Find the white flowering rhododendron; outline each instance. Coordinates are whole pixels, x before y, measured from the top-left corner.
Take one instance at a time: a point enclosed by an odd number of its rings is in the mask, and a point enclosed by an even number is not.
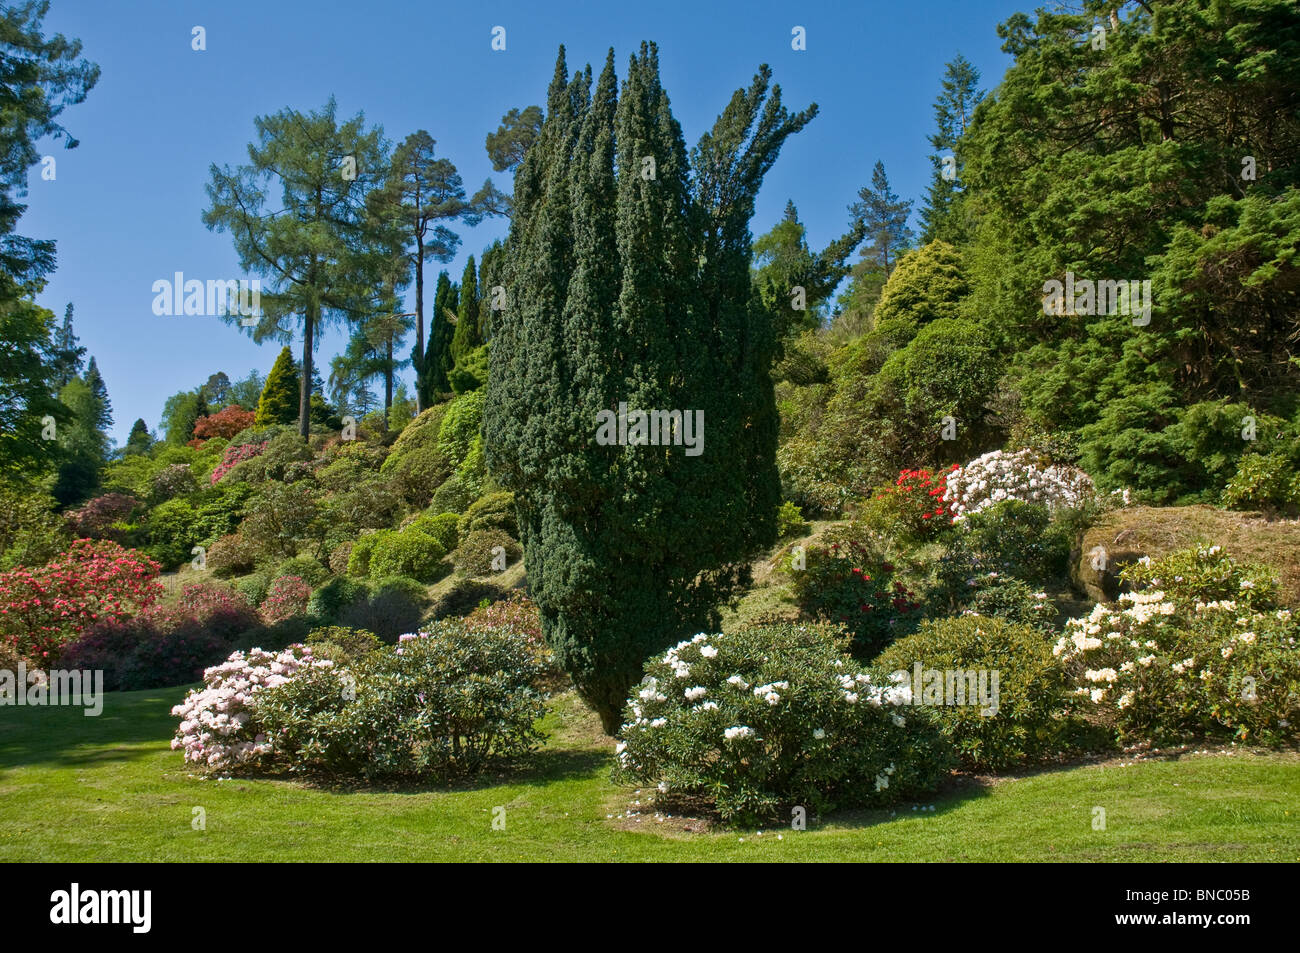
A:
[[[732,633],[695,635],[647,662],[644,679],[629,698],[616,755],[620,775],[655,789],[660,797],[706,797],[729,819],[771,817],[785,803],[820,809],[833,805],[883,803],[931,788],[945,772],[951,755],[927,716],[910,707],[912,690],[906,679],[851,670],[842,632],[822,626],[775,624],[746,627]]]
[[[1115,724],[1121,737],[1130,739],[1229,733],[1238,740],[1276,740],[1294,737],[1300,706],[1300,647],[1291,611],[1261,605],[1249,606],[1230,599],[1202,599],[1152,590],[1122,593],[1115,603],[1096,605],[1088,615],[1070,620],[1052,650],[1074,679],[1073,693]],[[1198,561],[1203,564],[1219,557],[1219,547],[1200,547],[1156,561],[1147,560],[1131,577],[1178,579],[1168,568]],[[1218,589],[1240,588],[1235,578],[1211,578]],[[1235,574],[1251,571],[1246,567],[1234,567]]]
[[[170,746],[175,750],[182,750],[186,761],[200,765],[210,770],[223,770],[250,764],[271,755],[274,749],[271,740],[257,728],[254,715],[256,697],[262,691],[282,685],[302,669],[308,667],[330,668],[335,664],[331,660],[313,658],[310,647],[295,645],[281,652],[274,653],[255,648],[246,653],[235,651],[225,662],[204,671],[204,688],[191,690],[180,704],[173,707],[171,713],[182,719]]]
[[[1035,454],[1027,449],[1015,452],[993,451],[976,458],[949,474],[943,499],[952,513],[954,522],[959,522],[971,513],[977,512],[1007,500],[1044,504],[1052,509],[1078,506],[1094,496],[1095,488],[1092,479],[1080,469],[1066,466],[1040,466]]]

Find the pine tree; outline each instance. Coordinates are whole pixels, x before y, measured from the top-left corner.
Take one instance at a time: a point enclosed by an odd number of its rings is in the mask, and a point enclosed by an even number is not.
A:
[[[95,358],[91,355],[84,378],[95,401],[96,416],[93,425],[96,429],[106,433],[113,423],[112,409],[106,385],[98,368]]]
[[[268,375],[257,406],[255,423],[260,426],[275,424],[289,424],[298,419],[299,407],[299,396],[302,390],[298,369],[287,345],[281,351]]]
[[[931,161],[934,169],[925,204],[921,212],[921,241],[926,244],[940,239],[958,245],[965,235],[955,204],[960,195],[960,142],[972,120],[975,109],[983,98],[984,92],[978,89],[979,71],[959,53],[956,58],[947,64],[940,94],[934,104],[936,132],[929,137],[933,150]],[[944,159],[950,152],[953,158],[950,174],[945,175]]]
[[[691,163],[658,75],[657,48],[643,43],[618,93],[611,53],[591,95],[591,68],[569,76],[562,47],[547,98],[546,121],[516,174],[512,225],[507,249],[508,303],[495,328],[483,429],[489,470],[514,494],[531,583],[547,639],[608,732],[615,732],[628,689],[638,678],[645,658],[697,627],[716,623],[715,605],[743,579],[749,557],[774,535],[779,486],[774,462],[776,421],[769,368],[774,346],[769,312],[754,305],[748,226],[757,189],[785,137],[809,121],[816,107],[791,118],[763,69],[748,90],[740,90],[697,149],[698,164]],[[709,431],[706,451],[688,457],[680,446],[603,445],[595,439],[600,412],[615,413],[621,400],[632,410],[702,411]]]

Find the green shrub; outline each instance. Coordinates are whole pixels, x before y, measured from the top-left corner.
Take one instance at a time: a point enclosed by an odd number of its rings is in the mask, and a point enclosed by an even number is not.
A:
[[[395,533],[390,530],[383,530],[363,535],[354,542],[349,554],[347,566],[347,571],[350,576],[367,577],[370,573],[370,563],[375,547],[387,537]]]
[[[503,570],[499,566],[494,568],[493,561],[503,554],[507,567],[517,561],[523,553],[519,544],[500,528],[474,529],[460,545],[453,556],[457,570],[466,575],[473,576],[481,576]],[[498,548],[504,552],[498,552]]]
[[[456,623],[439,623],[430,631],[403,641],[396,649],[371,652],[345,670],[326,668],[301,669],[284,684],[260,694],[257,715],[264,733],[275,740],[276,755],[291,771],[354,778],[448,778],[472,776],[491,763],[516,758],[532,750],[542,738],[536,724],[545,712],[540,694],[532,685],[541,669],[523,636],[501,630],[471,631]]]
[[[368,630],[386,642],[393,642],[401,635],[418,630],[428,601],[427,588],[417,580],[395,577],[372,582],[370,599],[342,608],[338,614],[338,625]]]
[[[332,624],[336,622],[342,612],[349,607],[368,600],[371,592],[370,587],[365,581],[345,576],[337,576],[330,579],[313,592],[308,604],[308,614],[318,620]]]
[[[1294,744],[1300,717],[1300,654],[1296,650],[1300,624],[1290,610],[1263,609],[1230,599],[1188,602],[1157,589],[1138,593],[1122,593],[1118,604],[1098,604],[1087,618],[1071,619],[1054,649],[1076,685],[1075,691],[1094,716],[1113,728],[1120,741],[1184,741],[1209,736],[1249,743]]]
[[[414,528],[408,528],[399,532],[386,534],[374,545],[369,562],[369,574],[374,577],[389,576],[408,576],[424,582],[432,582],[446,574],[447,568],[441,563],[446,551],[440,543],[431,536]]]
[[[875,661],[880,673],[905,672],[914,690],[921,688],[920,706],[933,713],[941,731],[967,765],[978,769],[1002,769],[1060,753],[1069,723],[1064,716],[1069,702],[1065,672],[1052,653],[1050,642],[1042,633],[1029,627],[978,616],[965,616],[925,622],[919,631],[898,641]],[[972,700],[968,693],[965,704],[956,704],[957,672],[983,674],[984,698]],[[948,673],[953,672],[953,693],[949,693]],[[926,672],[943,673],[941,682]],[[961,683],[969,691],[969,680]]]
[[[300,578],[313,588],[321,585],[331,578],[329,570],[316,559],[306,556],[298,556],[283,561],[276,565],[271,575],[273,581],[285,576],[295,576]]]
[[[460,518],[457,529],[459,538],[462,542],[473,532],[477,530],[498,529],[515,539],[519,536],[513,494],[507,491],[501,491],[486,495],[469,506]]]
[[[437,540],[443,547],[446,552],[450,552],[456,548],[459,542],[459,537],[457,528],[460,517],[455,513],[447,512],[441,512],[434,515],[426,511],[408,524],[408,528],[418,529]]]
[[[255,572],[235,580],[233,584],[234,588],[246,597],[252,606],[257,607],[264,601],[271,582],[271,574],[264,572]]]
[[[1120,572],[1120,580],[1134,590],[1161,590],[1167,601],[1189,605],[1196,603],[1229,600],[1257,610],[1268,610],[1278,607],[1279,587],[1275,573],[1267,566],[1239,562],[1220,546],[1201,543],[1153,560],[1147,557],[1126,566]]]
[[[354,541],[346,540],[339,543],[330,550],[329,565],[331,572],[338,576],[347,574]]]
[[[428,509],[439,512],[446,512],[463,513],[469,506],[472,498],[464,484],[457,475],[452,475],[434,491]]]
[[[1292,460],[1284,453],[1274,452],[1269,454],[1250,453],[1243,455],[1236,472],[1221,495],[1223,504],[1231,509],[1241,510],[1258,509],[1270,512],[1293,512],[1300,503],[1300,477]]]
[[[438,448],[439,429],[448,405],[440,405],[426,409],[403,429],[381,467],[381,472],[405,501],[420,508],[428,504],[435,489],[445,482],[454,470],[454,465]]]
[[[966,610],[977,615],[999,619],[1012,624],[1026,625],[1044,632],[1051,632],[1056,615],[1056,608],[1045,592],[1037,592],[1024,582],[1013,577],[997,577],[990,579],[978,580],[972,595],[966,603]]]
[[[804,552],[802,569],[792,557],[783,563],[796,602],[807,618],[843,625],[850,632],[854,656],[866,660],[872,658],[893,640],[913,630],[920,619],[919,606],[914,593],[894,577],[896,566],[885,554],[881,541],[859,524],[831,529],[822,538],[822,542],[808,546]]]
[[[441,422],[438,433],[438,449],[453,469],[458,469],[463,461],[469,456],[473,444],[480,431],[486,394],[485,390],[475,390],[459,395],[451,401]]]
[[[341,665],[347,665],[383,648],[383,644],[374,634],[364,630],[333,625],[316,628],[309,632],[305,640],[307,644],[313,647],[313,654],[318,657],[330,659]]]
[[[888,804],[934,790],[948,771],[951,754],[926,713],[895,706],[905,698],[894,685],[877,683],[855,669],[842,644],[827,627],[788,625],[753,626],[722,635],[699,635],[646,662],[644,679],[625,709],[616,778],[659,788],[658,803],[682,796],[709,798],[725,821],[747,824],[787,818],[795,805],[814,813],[845,807]]]
[[[947,539],[947,547],[939,562],[938,579],[951,608],[959,608],[969,603],[978,589],[1012,576],[1030,585],[1039,584],[1064,576],[1067,570],[1071,540],[1068,524],[1053,521],[1046,505],[1013,500],[1006,500],[984,510],[971,513],[957,525]]]
[[[784,540],[800,536],[807,530],[807,525],[798,506],[789,501],[785,501],[780,506],[777,513],[778,539]]]
[[[256,548],[239,534],[235,533],[218,538],[208,547],[206,556],[208,568],[219,576],[231,576],[249,572],[256,564],[258,553]]]

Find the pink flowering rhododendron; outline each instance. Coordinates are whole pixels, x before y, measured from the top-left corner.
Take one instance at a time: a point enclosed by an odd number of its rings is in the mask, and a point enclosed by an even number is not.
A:
[[[173,707],[171,713],[182,719],[170,747],[184,752],[185,760],[212,770],[223,770],[250,765],[271,756],[274,750],[272,742],[256,723],[256,698],[260,692],[283,684],[304,668],[333,668],[333,661],[313,658],[310,647],[295,645],[277,654],[255,648],[246,653],[235,651],[225,662],[204,671],[204,688],[189,691],[183,702]]]
[[[237,464],[261,455],[268,445],[268,440],[257,443],[252,443],[226,448],[221,462],[214,469],[210,477],[210,483],[215,484]]]
[[[0,635],[22,655],[35,660],[49,660],[66,641],[100,620],[125,620],[151,605],[163,592],[156,579],[160,564],[138,553],[106,540],[83,539],[75,541],[66,552],[41,568],[20,567],[0,574]]]
[[[266,623],[273,624],[301,615],[306,612],[312,589],[298,576],[283,576],[273,582],[260,608],[261,616]]]

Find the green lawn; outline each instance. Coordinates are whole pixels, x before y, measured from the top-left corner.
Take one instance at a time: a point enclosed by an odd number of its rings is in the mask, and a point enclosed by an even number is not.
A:
[[[619,819],[637,795],[608,781],[611,750],[590,717],[569,695],[556,699],[547,720],[551,740],[523,770],[454,790],[331,791],[278,780],[199,781],[167,745],[176,722],[168,713],[183,689],[110,694],[98,719],[67,708],[0,708],[0,861],[545,860],[852,860],[1300,861],[1300,761],[1294,753],[1185,755],[1176,760],[1087,765],[985,784],[971,783],[932,801],[935,811],[860,812],[834,816],[803,831],[689,832],[677,820]],[[1106,830],[1092,830],[1093,807],[1106,810]],[[206,831],[191,829],[196,805],[206,810]],[[492,830],[493,808],[505,806],[506,828]]]

